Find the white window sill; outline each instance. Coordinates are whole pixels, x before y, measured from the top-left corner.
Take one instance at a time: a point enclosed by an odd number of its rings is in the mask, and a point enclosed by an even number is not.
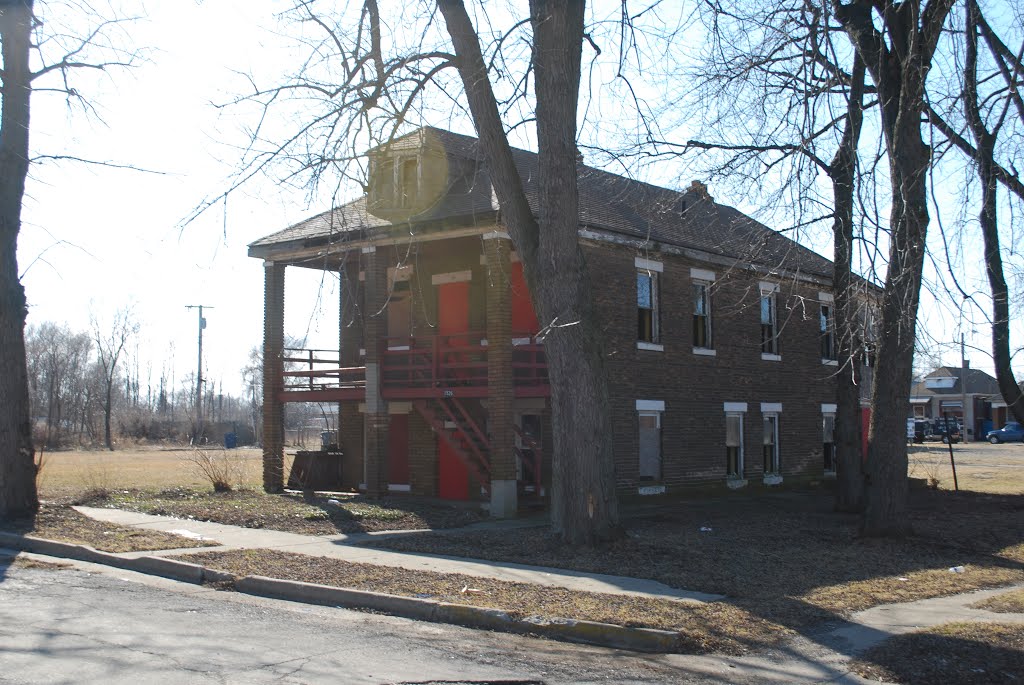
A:
[[[767,361],[773,361],[780,362],[782,359],[781,355],[777,354],[767,353],[761,353],[761,359]]]
[[[387,351],[409,351],[411,346],[406,345],[402,345],[400,346],[389,346]]]
[[[664,345],[655,343],[651,343],[642,341],[637,341],[637,349],[642,350],[664,352]]]
[[[838,360],[830,359],[823,359],[821,360],[823,365],[832,366],[838,366]]]
[[[638,487],[638,495],[658,495],[663,494],[667,491],[664,485],[647,485]]]
[[[825,479],[836,479],[837,475],[836,471],[832,471],[826,470],[823,475]]]
[[[388,490],[392,492],[410,492],[412,487],[408,484],[388,484]]]
[[[727,487],[734,490],[742,488],[748,486],[748,480],[736,477],[727,477],[726,482]]]
[[[783,483],[783,477],[778,474],[768,474],[764,476],[763,481],[764,485],[778,485]]]
[[[693,354],[701,356],[716,356],[716,350],[708,348],[702,348],[694,347],[693,350]]]
[[[517,338],[512,338],[511,342],[513,346],[528,345],[532,343],[532,339],[529,337],[521,337]]]

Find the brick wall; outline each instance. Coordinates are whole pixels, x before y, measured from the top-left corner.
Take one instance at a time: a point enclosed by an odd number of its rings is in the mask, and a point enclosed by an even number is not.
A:
[[[662,419],[662,481],[667,489],[700,482],[726,483],[724,402],[746,402],[749,408],[744,417],[745,477],[759,482],[762,475],[762,403],[782,403],[779,425],[781,474],[792,479],[822,476],[821,404],[834,402],[834,367],[822,364],[820,356],[818,292],[825,287],[777,279],[781,362],[761,359],[758,281],[776,279],[690,260],[676,255],[642,254],[621,246],[587,242],[585,253],[605,336],[608,373],[611,385],[617,481],[622,494],[635,493],[638,485],[638,438],[637,399],[665,401]],[[637,350],[636,339],[637,313],[634,257],[662,261],[664,270],[659,276],[661,341],[665,351]],[[716,280],[712,289],[712,322],[715,356],[695,355],[692,344],[693,313],[691,267],[715,271]]]

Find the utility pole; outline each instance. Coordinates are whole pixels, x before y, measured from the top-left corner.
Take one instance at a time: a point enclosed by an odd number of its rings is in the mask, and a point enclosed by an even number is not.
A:
[[[962,397],[963,433],[962,438],[965,444],[968,440],[968,396],[966,384],[967,378],[968,364],[965,354],[965,337],[963,333],[961,335],[961,387]],[[973,424],[969,433],[973,434]],[[973,410],[971,413],[973,420]]]
[[[186,309],[198,309],[198,362],[196,378],[195,408],[196,412],[196,425],[195,434],[193,438],[193,444],[198,446],[202,437],[203,433],[202,395],[203,389],[202,385],[203,381],[202,374],[202,355],[203,331],[206,326],[206,321],[203,315],[204,308],[209,309],[215,308],[213,306],[205,305],[187,305]]]

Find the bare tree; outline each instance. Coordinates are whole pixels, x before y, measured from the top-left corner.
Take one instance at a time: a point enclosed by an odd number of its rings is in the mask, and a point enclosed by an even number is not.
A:
[[[18,234],[21,226],[21,212],[29,161],[29,117],[32,73],[29,64],[33,21],[33,0],[6,0],[0,7],[0,42],[2,49],[2,109],[0,113],[0,519],[32,513],[39,506],[35,482],[36,469],[29,416],[29,398],[24,339],[26,304],[24,289],[20,282],[16,255]]]
[[[868,173],[868,188],[861,187],[864,176],[859,169],[859,148],[864,109],[866,93],[864,63],[850,50],[845,34],[831,16],[829,3],[799,1],[769,4],[737,0],[706,5],[702,11],[708,38],[687,78],[694,85],[682,123],[687,128],[694,108],[706,111],[700,131],[683,146],[682,155],[699,154],[703,172],[741,190],[743,196],[763,198],[762,206],[778,215],[797,234],[830,221],[834,248],[832,317],[836,358],[837,405],[834,437],[838,511],[859,511],[862,501],[863,485],[860,406],[866,311],[869,301],[867,281],[854,275],[855,257],[858,251],[858,196],[875,190]],[[679,154],[677,145],[658,142],[664,154]],[[820,176],[828,177],[831,199],[822,192]]]
[[[992,349],[997,381],[1002,395],[1016,420],[1024,424],[1024,395],[1014,375],[1011,364],[1009,291],[1004,273],[997,216],[997,196],[998,176],[995,158],[999,134],[1008,117],[1015,118],[1018,124],[1024,124],[1024,99],[1020,93],[1024,79],[1024,63],[1019,54],[1011,53],[985,20],[977,0],[965,0],[966,21],[963,102],[966,120],[974,140],[974,158],[981,187],[980,227],[984,242],[985,265],[992,296]],[[991,91],[983,98],[979,92],[978,64],[979,60],[978,33],[983,35],[1002,78],[1001,87]]]
[[[119,25],[119,20],[100,20],[91,23],[82,34],[70,36],[58,30],[47,34],[45,25],[36,17],[34,0],[0,0],[0,79],[2,83],[0,113],[0,518],[29,514],[38,508],[38,497],[35,484],[34,450],[32,445],[24,336],[26,313],[26,297],[20,278],[16,253],[22,218],[22,207],[29,167],[30,96],[35,89],[63,94],[69,103],[85,104],[81,95],[69,82],[70,72],[84,68],[100,70],[131,64],[133,56],[124,54],[109,41],[111,30]],[[90,60],[90,47],[98,47],[109,59]],[[43,66],[33,71],[30,60],[33,49],[39,54]],[[53,77],[57,82],[55,86],[39,87],[34,82],[44,77]],[[87,3],[79,3],[69,14],[90,9]],[[68,18],[57,13],[57,23]]]
[[[878,411],[883,407],[898,409],[908,407],[919,300],[929,219],[927,181],[932,155],[922,133],[925,85],[942,30],[954,0],[939,0],[895,2],[891,0],[831,0],[836,15],[867,68],[877,89],[891,185],[890,251],[881,311],[879,338],[870,427],[864,514],[861,528],[863,535],[904,535],[911,529],[907,510],[907,451],[905,439],[905,411]]]
[[[93,338],[96,346],[97,360],[102,371],[103,386],[104,444],[107,449],[113,450],[111,423],[113,409],[114,389],[118,379],[119,365],[126,346],[139,330],[139,325],[130,309],[122,309],[117,312],[109,326],[103,326],[95,316],[92,320]]]

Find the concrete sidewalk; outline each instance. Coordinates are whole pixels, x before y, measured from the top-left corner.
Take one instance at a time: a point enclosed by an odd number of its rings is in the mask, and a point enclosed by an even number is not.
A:
[[[360,547],[351,544],[354,539],[365,540],[368,535],[349,536],[343,535],[315,536],[150,515],[114,509],[81,506],[74,509],[92,518],[121,525],[200,537],[220,543],[222,547],[205,547],[189,551],[219,551],[231,549],[271,549],[362,563],[441,573],[452,573],[582,591],[700,602],[723,599],[718,595],[675,589],[656,581],[611,575],[587,573],[555,568],[499,562],[483,561],[437,555],[406,553]],[[150,552],[128,553],[123,556],[163,556],[181,554],[183,549]]]

